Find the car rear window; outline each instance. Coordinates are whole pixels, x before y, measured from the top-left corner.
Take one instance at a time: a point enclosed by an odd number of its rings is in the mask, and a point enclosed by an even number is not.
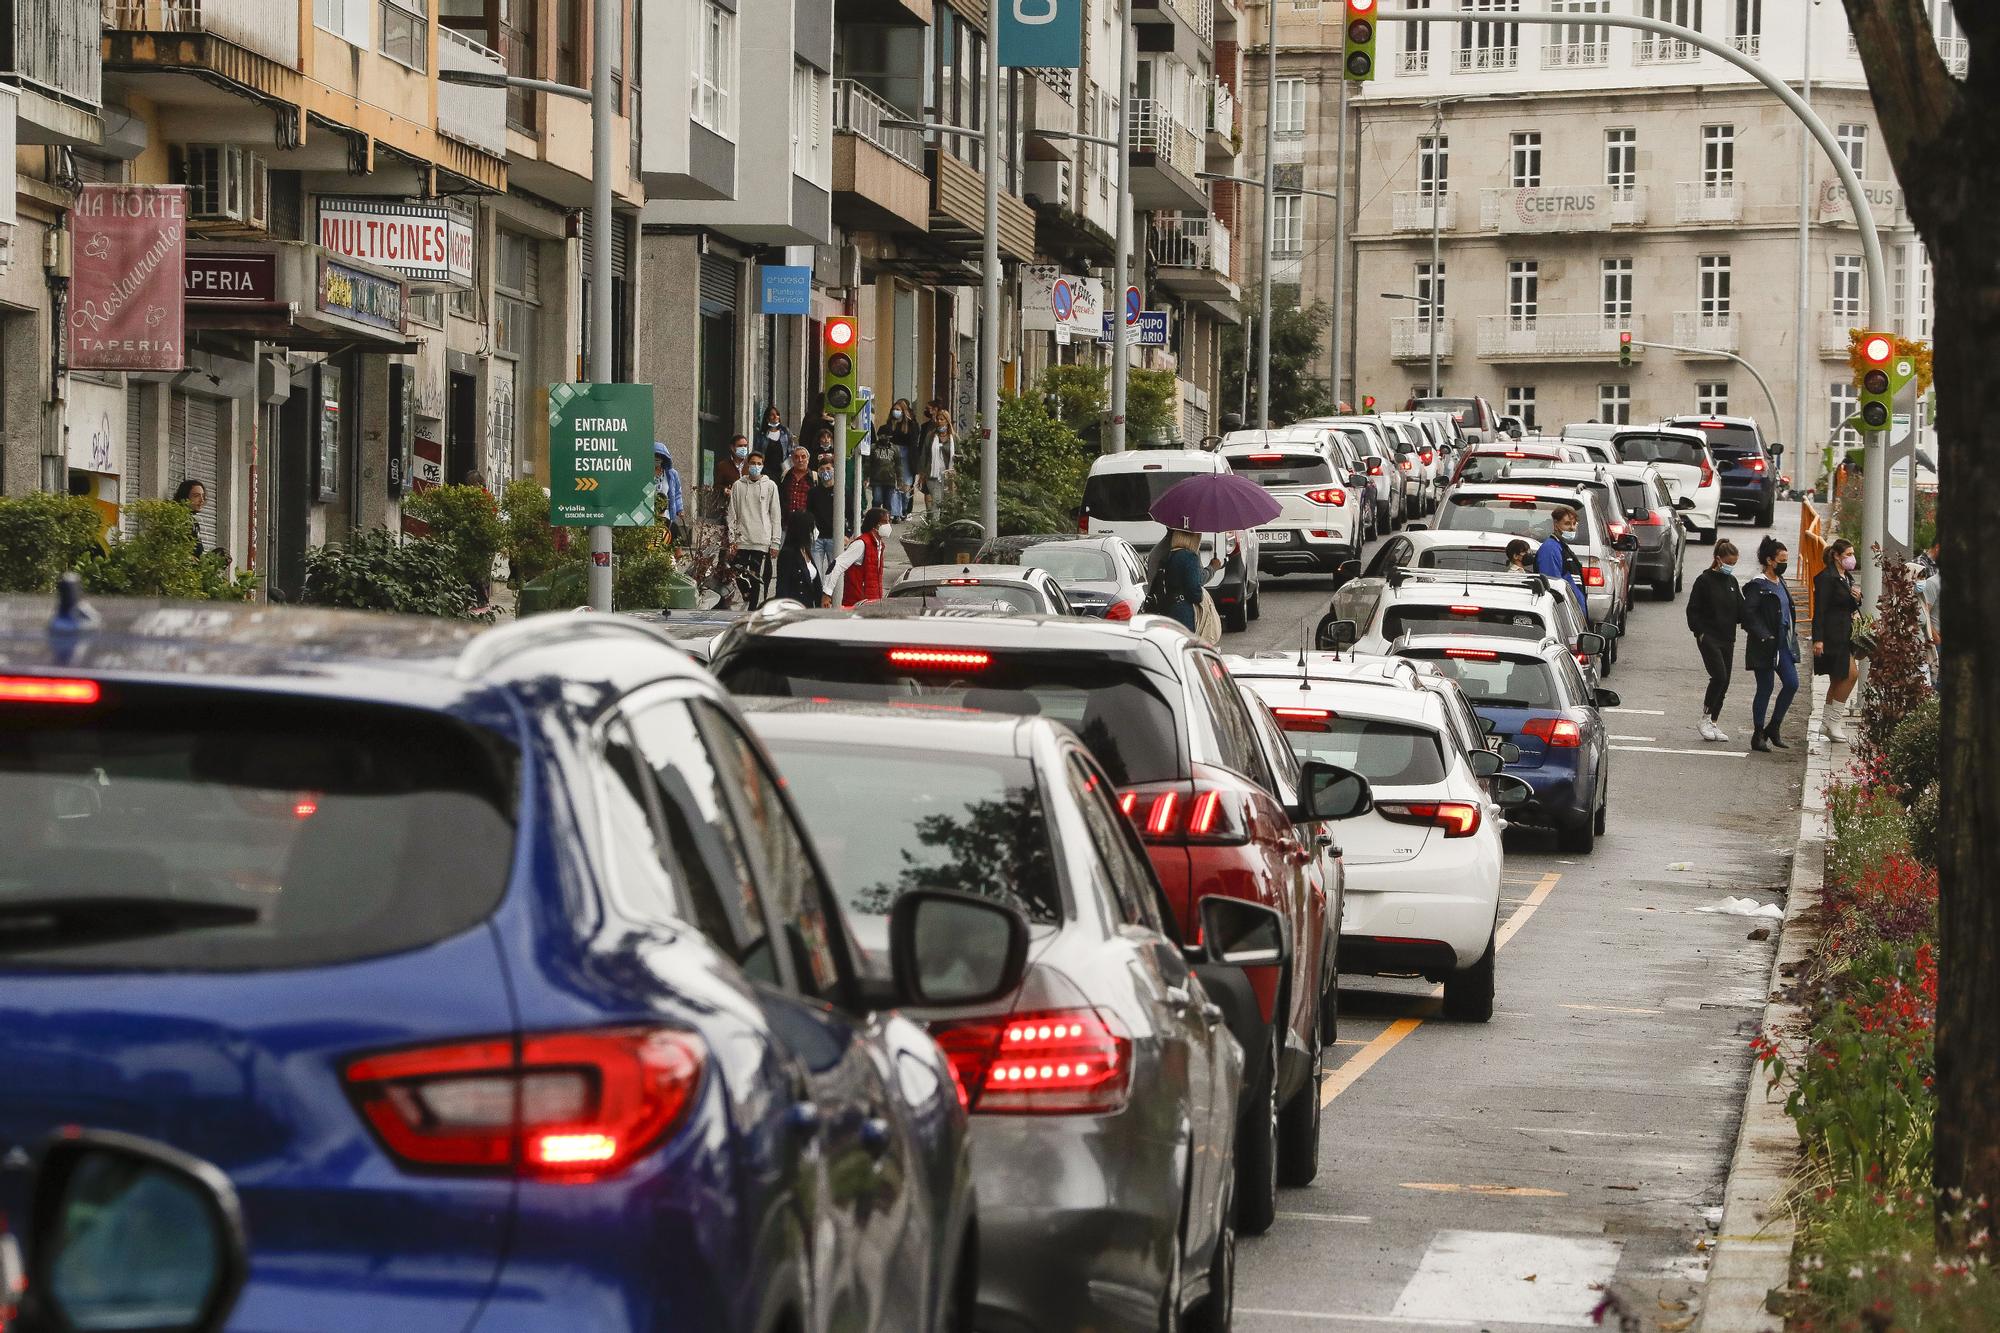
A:
[[[1430,398],[1417,400],[1414,410],[1427,410],[1448,412],[1460,427],[1477,429],[1479,425],[1477,400],[1452,398]]]
[[[1395,721],[1340,715],[1320,715],[1321,709],[1290,708],[1277,718],[1294,752],[1301,760],[1315,759],[1352,769],[1375,785],[1404,786],[1437,784],[1447,776],[1438,735],[1428,728]]]
[[[965,710],[1048,716],[1071,727],[1118,785],[1182,779],[1187,775],[1175,713],[1145,672],[1124,663],[1075,654],[1008,654],[975,648],[927,649],[917,645],[823,645],[792,639],[755,639],[729,654],[716,670],[723,684],[735,694],[882,703],[915,709]],[[891,653],[923,653],[960,654],[975,661],[963,666],[906,665],[891,659]]]
[[[1060,584],[1095,581],[1104,582],[1113,581],[1117,578],[1110,555],[1100,548],[1046,546],[1029,548],[1021,553],[1019,564],[1044,570]]]
[[[926,598],[934,602],[996,608],[1017,612],[1035,613],[1047,610],[1041,598],[1030,590],[1019,586],[986,582],[934,583],[900,585],[887,595],[894,598]]]
[[[1577,502],[1555,498],[1497,494],[1477,495],[1453,494],[1439,516],[1437,527],[1441,531],[1487,531],[1526,536],[1546,536],[1552,516],[1559,510],[1578,510]]]
[[[1314,451],[1291,451],[1229,455],[1226,460],[1232,469],[1267,487],[1328,483],[1333,480],[1332,468],[1324,456]]]
[[[1151,506],[1165,490],[1197,472],[1184,469],[1169,469],[1163,466],[1158,470],[1105,473],[1090,476],[1085,482],[1083,504],[1087,515],[1109,522],[1151,522]]]
[[[1419,556],[1418,567],[1454,570],[1499,572],[1506,568],[1506,551],[1504,547],[1483,547],[1457,548],[1439,547],[1425,550]]]
[[[1616,483],[1620,508],[1628,518],[1650,512],[1651,504],[1645,483],[1638,480],[1619,479]]]
[[[1690,421],[1677,424],[1701,432],[1713,451],[1719,456],[1738,457],[1762,452],[1758,434],[1754,427],[1744,425],[1703,421]]]
[[[1458,682],[1468,702],[1475,707],[1550,708],[1557,706],[1557,695],[1549,665],[1538,659],[1524,660],[1471,649],[1421,651],[1410,655],[1433,663],[1445,674]]]
[[[497,737],[423,710],[104,681],[97,704],[0,707],[0,940],[0,956],[8,965],[224,971],[294,968],[352,961],[417,948],[466,930],[492,913],[505,890],[514,848],[516,751]]]
[[[1544,618],[1536,612],[1511,608],[1494,608],[1473,603],[1431,604],[1398,600],[1384,611],[1382,626],[1384,638],[1392,641],[1405,634],[1475,632],[1482,626],[1509,627],[1540,632],[1546,628]]]
[[[1491,482],[1503,479],[1507,468],[1517,466],[1533,466],[1563,461],[1550,454],[1511,451],[1507,452],[1473,452],[1467,456],[1464,468],[1457,478],[1461,482]]]
[[[1664,463],[1686,466],[1700,466],[1700,445],[1681,436],[1649,435],[1622,435],[1613,442],[1622,462]]]
[[[846,911],[863,916],[886,916],[903,893],[920,890],[944,890],[993,898],[1021,910],[1032,923],[1059,923],[1066,916],[1050,847],[1047,821],[1031,764],[1025,759],[813,743],[766,735],[764,739],[783,770],[798,774],[840,773],[842,780],[795,783],[789,787]]]

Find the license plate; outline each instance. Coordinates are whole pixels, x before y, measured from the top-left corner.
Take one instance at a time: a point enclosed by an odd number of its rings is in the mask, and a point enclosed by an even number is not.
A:
[[[1296,535],[1291,529],[1274,528],[1258,529],[1258,538],[1263,542],[1282,544],[1288,544],[1295,540]]]

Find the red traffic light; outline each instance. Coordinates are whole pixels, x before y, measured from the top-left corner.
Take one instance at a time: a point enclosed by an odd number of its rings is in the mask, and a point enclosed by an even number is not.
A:
[[[1347,0],[1347,11],[1352,16],[1366,16],[1373,13],[1376,7],[1376,0]]]
[[[1621,346],[1629,346],[1632,341],[1632,334],[1628,331],[1621,331],[1619,335],[1619,339]]]
[[[1885,365],[1894,354],[1894,343],[1888,336],[1874,333],[1863,340],[1861,351],[1863,360],[1873,365]]]
[[[824,341],[828,350],[841,350],[852,349],[858,338],[858,328],[855,320],[848,317],[833,317],[826,321],[824,327]]]

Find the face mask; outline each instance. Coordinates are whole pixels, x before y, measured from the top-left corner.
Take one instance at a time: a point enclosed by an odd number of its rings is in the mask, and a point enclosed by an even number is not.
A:
[[[1736,563],[1733,561],[1724,563],[1717,566],[1721,571],[1728,574],[1732,574],[1736,567]]]
[[[875,533],[879,540],[885,540],[891,534],[891,524],[884,523],[877,526]]]
[[[833,477],[833,470],[830,468],[824,468],[818,473],[820,481],[831,481]]]
[[[760,464],[753,464],[748,466],[748,476],[752,478],[760,477],[763,471],[763,466]]]
[[[741,459],[746,458],[749,451],[746,445],[734,448],[733,453],[734,457]]]
[[[901,420],[904,414],[902,408],[893,408],[891,412],[891,420]]]
[[[1857,566],[1857,558],[1851,554],[1844,556],[1841,562],[1841,566],[1844,571],[1853,571]]]
[[[1789,564],[1788,560],[1781,560],[1776,562],[1773,567],[1774,573],[1776,577],[1781,578],[1785,575],[1789,568]]]

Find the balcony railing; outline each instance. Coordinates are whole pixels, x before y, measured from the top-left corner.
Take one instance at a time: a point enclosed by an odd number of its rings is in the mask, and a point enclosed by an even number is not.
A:
[[[1822,313],[1819,318],[1819,350],[1823,355],[1847,357],[1851,344],[1850,330],[1865,326],[1866,321],[1858,308],[1851,312],[1834,311]]]
[[[1570,42],[1553,42],[1543,45],[1541,55],[1541,68],[1551,69],[1601,67],[1608,63],[1609,43],[1605,40]]]
[[[1397,231],[1431,231],[1434,226],[1441,231],[1451,231],[1455,226],[1455,197],[1448,189],[1434,193],[1429,191],[1397,191],[1392,197],[1392,228]]]
[[[1454,71],[1460,73],[1502,71],[1514,70],[1518,67],[1520,48],[1515,45],[1459,47],[1454,54]]]
[[[1611,199],[1611,221],[1614,226],[1629,225],[1644,225],[1647,213],[1647,193],[1646,186],[1635,184],[1607,186]]]
[[[1741,220],[1742,202],[1734,180],[1677,182],[1675,218],[1676,222],[1735,222]]]
[[[1156,224],[1155,256],[1160,267],[1206,270],[1228,279],[1232,270],[1232,236],[1226,225],[1216,218],[1169,215]]]
[[[1643,317],[1608,315],[1587,312],[1519,316],[1503,315],[1482,317],[1479,328],[1479,354],[1483,357],[1534,357],[1571,358],[1612,357],[1618,356],[1621,331],[1631,331],[1635,338],[1643,338]]]
[[[1431,321],[1421,316],[1392,317],[1390,330],[1391,360],[1403,361],[1428,359],[1432,348]],[[1451,357],[1453,348],[1453,321],[1448,315],[1437,320],[1436,337],[1436,349],[1440,358]]]
[[[1227,84],[1215,79],[1211,83],[1211,95],[1207,130],[1225,139],[1233,138],[1235,128],[1235,98]]]
[[[1429,68],[1429,49],[1405,49],[1400,54],[1399,70],[1403,75],[1412,75],[1426,73]]]
[[[1634,49],[1634,63],[1640,65],[1659,65],[1691,63],[1700,60],[1701,49],[1684,40],[1648,34],[1644,34],[1636,39]]]
[[[1941,54],[1949,70],[1954,76],[1963,77],[1967,70],[1969,58],[1969,39],[1962,38],[1939,38],[1937,43]],[[1854,40],[1850,36],[1850,44]]]
[[[1760,56],[1761,40],[1760,34],[1735,34],[1731,39],[1731,45],[1739,52],[1754,59]]]
[[[834,128],[836,133],[847,133],[865,140],[918,172],[924,171],[923,134],[917,130],[884,126],[885,119],[909,119],[906,114],[864,85],[852,79],[834,80]]]
[[[441,134],[493,154],[504,156],[507,147],[505,134],[506,92],[503,87],[466,85],[439,80],[437,99],[438,130]],[[441,26],[438,31],[439,72],[464,70],[496,75],[505,74],[505,64],[499,54],[453,29]]]
[[[104,28],[117,31],[207,33],[286,65],[295,67],[299,58],[298,6],[265,0],[101,0],[101,15]]]
[[[76,0],[22,0],[6,7],[6,23],[0,27],[0,72],[27,88],[42,88],[69,102],[97,107],[102,104],[100,45],[101,18]]]
[[[1674,319],[1674,343],[1681,347],[1689,347],[1712,352],[1733,352],[1737,350],[1739,332],[1732,312],[1698,312],[1676,312]]]
[[[1165,104],[1154,99],[1133,99],[1130,103],[1132,119],[1130,139],[1132,152],[1153,154],[1156,164],[1173,168],[1192,179],[1201,168],[1198,158],[1198,145],[1194,132],[1171,117]]]
[[[1304,163],[1304,135],[1299,133],[1287,134],[1281,130],[1275,141],[1274,162],[1279,165],[1291,165]]]

